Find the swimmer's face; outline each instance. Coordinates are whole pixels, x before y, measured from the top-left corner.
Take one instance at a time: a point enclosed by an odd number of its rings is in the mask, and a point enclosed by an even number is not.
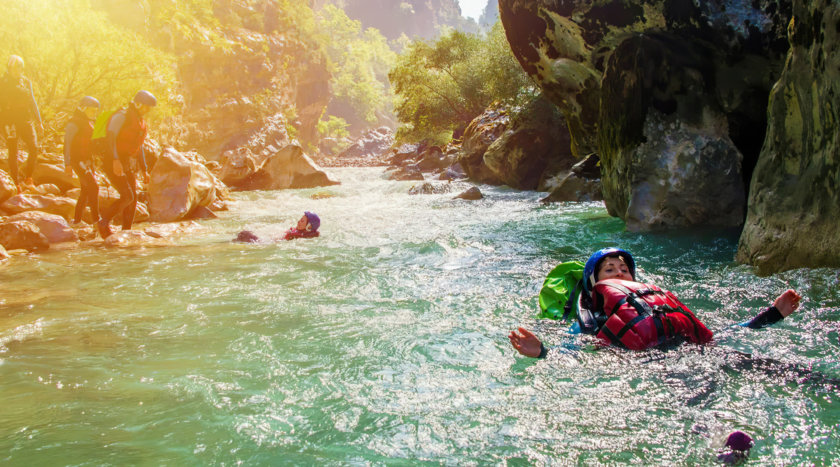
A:
[[[299,220],[296,227],[299,230],[304,230],[308,227],[309,223],[308,219],[306,215],[303,215]]]
[[[633,277],[630,273],[629,268],[621,257],[607,257],[602,261],[597,274],[597,280],[599,281],[607,279],[618,279],[632,281]]]

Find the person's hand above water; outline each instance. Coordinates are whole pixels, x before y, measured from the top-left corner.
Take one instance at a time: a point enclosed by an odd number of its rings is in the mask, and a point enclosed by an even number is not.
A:
[[[519,333],[518,335],[516,329],[509,334],[509,339],[513,347],[521,354],[530,357],[537,358],[541,354],[542,348],[542,343],[534,334],[524,328],[518,328]]]
[[[777,308],[784,318],[793,313],[799,306],[802,297],[794,289],[789,289],[777,297],[773,303],[773,306]]]

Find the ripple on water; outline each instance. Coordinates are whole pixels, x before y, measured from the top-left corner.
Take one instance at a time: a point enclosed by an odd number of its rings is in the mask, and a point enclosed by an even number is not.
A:
[[[235,193],[234,209],[205,224],[209,229],[164,248],[126,250],[96,249],[16,258],[0,271],[0,374],[5,402],[0,408],[0,460],[17,465],[76,463],[85,464],[386,464],[390,463],[604,465],[629,464],[710,464],[725,435],[734,429],[748,431],[758,442],[751,459],[763,465],[782,458],[793,464],[819,463],[840,455],[836,381],[839,369],[840,272],[829,269],[799,270],[763,278],[732,262],[738,236],[706,233],[630,234],[597,203],[539,204],[542,194],[482,186],[486,198],[476,204],[442,195],[407,195],[411,183],[383,181],[376,169],[342,169],[335,172],[343,184],[329,189],[333,197],[312,197],[318,190]],[[585,259],[593,249],[622,245],[637,256],[641,277],[675,291],[716,333],[716,344],[703,347],[687,345],[636,353],[597,347],[591,338],[568,336],[562,323],[534,319],[543,276],[559,261]],[[803,311],[772,329],[757,332],[734,327],[788,286],[805,294]],[[529,327],[555,348],[545,361],[516,358],[505,337],[517,325]],[[305,241],[273,242],[306,211],[313,210],[323,218],[322,237]],[[264,241],[255,245],[229,242],[242,229],[253,229]]]

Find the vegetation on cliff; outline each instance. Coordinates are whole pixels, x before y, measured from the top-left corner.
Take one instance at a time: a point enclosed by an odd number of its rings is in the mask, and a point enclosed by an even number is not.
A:
[[[511,52],[500,23],[496,23],[487,35],[451,31],[434,42],[415,41],[401,54],[389,76],[397,97],[395,109],[401,125],[397,132],[397,140],[402,141],[425,141],[436,144],[443,144],[460,135],[469,123],[493,103],[514,107],[524,98],[532,96],[534,90],[532,84]]]

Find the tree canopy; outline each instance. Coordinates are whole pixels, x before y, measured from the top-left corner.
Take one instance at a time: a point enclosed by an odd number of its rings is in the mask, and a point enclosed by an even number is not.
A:
[[[501,105],[514,106],[533,93],[534,87],[511,52],[499,22],[485,35],[450,31],[434,42],[417,41],[409,45],[405,52],[400,55],[389,76],[397,97],[395,109],[401,125],[396,134],[399,141],[426,141],[438,144],[444,144],[463,131],[468,124],[494,102]]]

